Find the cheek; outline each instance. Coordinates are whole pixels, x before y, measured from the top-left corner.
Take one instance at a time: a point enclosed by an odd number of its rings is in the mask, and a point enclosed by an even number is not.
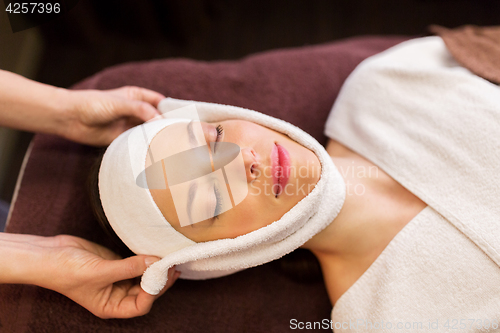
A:
[[[239,204],[231,210],[231,224],[234,228],[235,232],[239,235],[245,234],[259,228],[259,226],[256,226],[256,221],[262,221],[264,217],[265,213],[262,207],[261,201],[259,203],[258,197],[254,196],[249,193],[245,199]]]
[[[275,206],[270,208],[263,195],[253,195],[250,192],[247,197],[242,202],[226,213],[224,217],[225,221],[224,225],[229,227],[231,233],[230,237],[236,237],[251,232],[267,225],[274,221]]]
[[[227,141],[233,142],[243,147],[253,147],[255,143],[260,141],[263,139],[267,139],[271,140],[274,136],[274,132],[264,127],[251,122],[244,121],[238,120],[229,120],[227,121],[221,122],[227,130],[226,137]]]

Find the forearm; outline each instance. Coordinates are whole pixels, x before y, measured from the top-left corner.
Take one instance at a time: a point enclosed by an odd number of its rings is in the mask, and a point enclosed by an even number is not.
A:
[[[57,134],[60,127],[64,122],[65,112],[69,104],[69,95],[66,89],[58,88],[36,82],[6,71],[0,70],[0,126],[4,126],[27,131]]]
[[[8,283],[17,284],[30,284],[41,285],[46,275],[45,269],[46,265],[43,262],[43,252],[44,248],[41,244],[48,241],[48,237],[14,234],[4,233],[0,233],[0,284]]]

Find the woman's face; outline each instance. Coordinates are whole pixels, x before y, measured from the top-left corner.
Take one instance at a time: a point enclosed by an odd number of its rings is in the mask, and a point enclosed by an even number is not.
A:
[[[212,218],[186,226],[181,227],[175,208],[170,189],[150,189],[153,199],[166,219],[178,232],[196,242],[201,242],[227,238],[234,238],[266,226],[279,219],[302,199],[311,192],[320,177],[321,167],[318,158],[313,152],[294,141],[287,136],[265,127],[251,122],[240,120],[229,120],[215,123],[202,123],[203,131],[207,142],[221,141],[235,143],[240,147],[244,163],[248,188],[248,194],[243,201],[232,208]],[[193,210],[200,209],[206,210],[208,207],[192,207]],[[155,143],[156,135],[151,144]]]

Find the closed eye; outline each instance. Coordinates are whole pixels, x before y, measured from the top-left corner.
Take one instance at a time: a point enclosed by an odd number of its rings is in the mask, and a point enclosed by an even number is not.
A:
[[[221,214],[222,210],[223,203],[222,200],[222,196],[218,187],[215,183],[214,185],[214,192],[216,199],[216,204],[214,212],[214,218],[217,219],[218,219],[218,215]]]

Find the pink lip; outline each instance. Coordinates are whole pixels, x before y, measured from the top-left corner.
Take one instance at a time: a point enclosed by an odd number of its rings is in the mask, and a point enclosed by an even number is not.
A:
[[[276,197],[282,193],[285,187],[288,182],[290,173],[290,156],[287,150],[283,147],[275,143],[275,144],[271,152],[271,159],[272,165],[271,165],[273,184],[273,192]]]

